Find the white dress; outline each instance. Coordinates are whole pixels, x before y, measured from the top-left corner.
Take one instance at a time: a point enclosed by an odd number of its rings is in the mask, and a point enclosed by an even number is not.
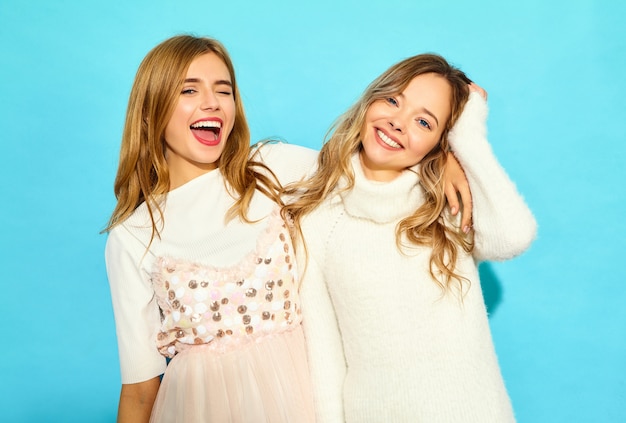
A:
[[[249,217],[256,222],[249,225],[238,220],[224,223],[224,216],[233,201],[226,189],[220,171],[214,171],[199,177],[168,193],[164,209],[164,225],[160,238],[155,238],[149,246],[150,228],[145,205],[140,206],[128,220],[111,231],[107,245],[107,264],[116,321],[123,383],[136,383],[165,373],[153,409],[151,422],[314,422],[312,395],[301,323],[298,275],[289,234],[276,205],[259,193],[252,200]],[[263,146],[263,159],[284,184],[297,179],[313,164],[316,152],[288,145]],[[171,359],[166,369],[166,357]]]

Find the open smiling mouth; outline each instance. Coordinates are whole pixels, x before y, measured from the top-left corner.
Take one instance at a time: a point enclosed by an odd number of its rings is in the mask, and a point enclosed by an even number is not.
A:
[[[387,145],[392,148],[396,149],[400,149],[403,147],[402,146],[390,138],[384,133],[380,130],[377,130],[377,134],[380,139]]]
[[[198,140],[202,142],[209,143],[213,143],[218,142],[220,138],[221,128],[222,125],[220,121],[210,120],[205,121],[201,121],[197,122],[190,126],[191,131]]]

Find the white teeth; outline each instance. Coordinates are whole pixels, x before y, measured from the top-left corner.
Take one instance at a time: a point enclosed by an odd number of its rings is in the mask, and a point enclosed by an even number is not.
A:
[[[400,149],[401,147],[402,146],[391,139],[385,134],[380,130],[377,130],[377,133],[380,138],[383,142],[391,147]]]
[[[193,128],[221,128],[221,122],[212,120],[207,120],[209,121],[200,121],[190,126]]]

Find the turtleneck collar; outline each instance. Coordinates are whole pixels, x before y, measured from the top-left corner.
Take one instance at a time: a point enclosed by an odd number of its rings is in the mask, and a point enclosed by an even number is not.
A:
[[[379,223],[390,223],[410,215],[424,202],[423,190],[419,184],[418,172],[419,164],[404,172],[390,182],[380,182],[367,179],[364,174],[358,152],[351,157],[351,162],[355,177],[354,187],[349,191],[339,193],[346,211],[351,216],[370,220]],[[345,179],[340,183],[340,187],[345,187],[346,183]]]

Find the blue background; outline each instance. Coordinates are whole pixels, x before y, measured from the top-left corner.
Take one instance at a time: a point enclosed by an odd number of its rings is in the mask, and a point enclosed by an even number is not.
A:
[[[228,47],[235,63],[254,139],[273,136],[317,148],[331,122],[354,101],[369,82],[391,64],[413,54],[430,51],[441,53],[489,91],[491,140],[494,149],[535,213],[540,226],[538,239],[525,255],[505,263],[490,263],[481,267],[492,329],[503,372],[520,423],[626,422],[626,273],[622,264],[626,245],[625,132],[626,3],[607,0],[585,1],[533,0],[511,3],[498,0],[456,1],[318,1],[301,4],[294,1],[173,1],[93,2],[73,0],[49,2],[0,1],[0,202],[0,231],[1,312],[0,409],[6,422],[112,422],[115,418],[120,383],[113,317],[103,258],[105,235],[99,235],[115,205],[112,189],[128,95],[136,69],[147,51],[168,36],[184,32],[217,37]]]

